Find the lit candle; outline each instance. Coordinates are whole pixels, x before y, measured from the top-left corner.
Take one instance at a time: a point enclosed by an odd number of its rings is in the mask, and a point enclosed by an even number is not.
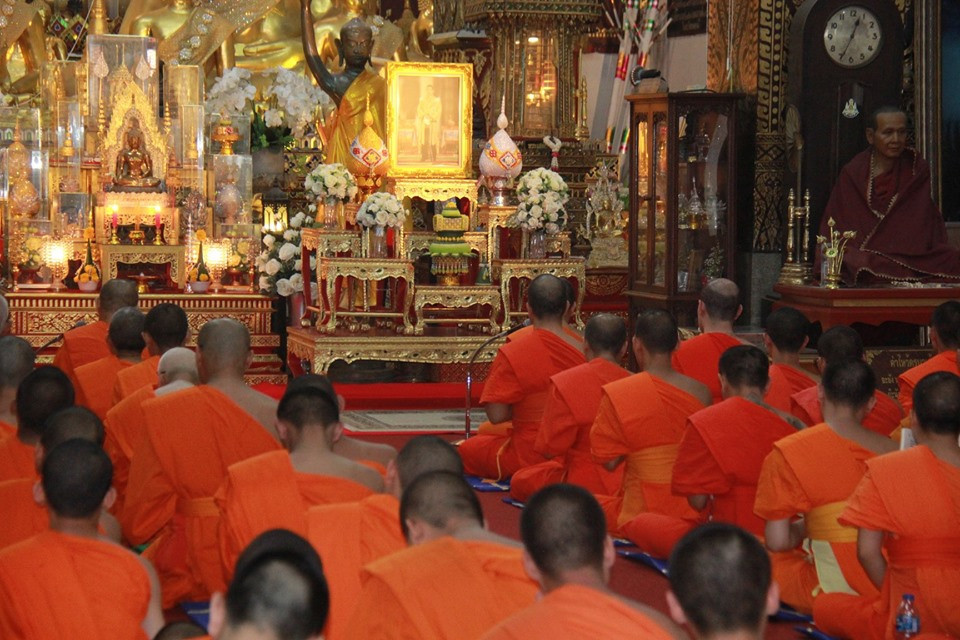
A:
[[[112,205],[112,216],[111,223],[112,227],[117,227],[119,222],[118,209],[118,205]]]
[[[154,224],[156,228],[160,228],[161,224],[161,210],[159,206],[154,206]]]

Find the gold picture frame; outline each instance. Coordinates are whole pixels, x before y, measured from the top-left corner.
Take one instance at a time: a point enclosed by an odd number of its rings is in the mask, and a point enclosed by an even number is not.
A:
[[[386,67],[388,97],[386,108],[387,145],[389,150],[389,176],[394,177],[434,177],[467,178],[471,173],[472,131],[473,66],[467,63],[433,63],[389,62]]]

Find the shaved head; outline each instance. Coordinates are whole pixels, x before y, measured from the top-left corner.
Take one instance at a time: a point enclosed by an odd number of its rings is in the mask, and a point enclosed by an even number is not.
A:
[[[853,360],[862,360],[864,356],[864,346],[861,336],[849,326],[839,325],[830,328],[821,335],[817,342],[818,355],[823,359],[826,366],[837,364]]]
[[[426,473],[437,471],[444,471],[460,476],[464,473],[462,459],[454,447],[448,442],[434,435],[423,435],[412,438],[401,450],[395,460],[395,464],[401,488],[410,486],[415,479]]]
[[[223,374],[242,377],[246,369],[250,352],[250,336],[248,328],[238,321],[231,318],[220,318],[206,323],[200,331],[197,340],[198,368],[201,380],[205,382],[212,377]]]
[[[74,405],[75,398],[73,386],[66,374],[57,367],[46,365],[35,369],[23,379],[17,390],[16,402],[18,429],[30,439],[38,439],[42,435],[47,418],[60,410]]]
[[[867,406],[869,402],[874,396],[876,385],[876,378],[872,368],[862,360],[852,360],[844,362],[828,365],[823,373],[821,382],[825,398],[835,404],[858,410]]]
[[[199,383],[196,355],[192,350],[184,347],[174,347],[164,352],[158,363],[158,375],[161,387],[176,380],[184,380],[195,384]]]
[[[180,621],[176,621],[167,624],[159,630],[152,640],[187,640],[191,638],[201,638],[208,635],[204,628],[192,622]]]
[[[25,377],[33,370],[35,362],[35,352],[28,342],[22,338],[14,336],[5,336],[0,339],[0,389],[16,389]]]
[[[752,345],[739,345],[728,348],[721,356],[719,362],[719,372],[727,381],[730,385],[736,388],[748,388],[765,389],[769,381],[769,360],[766,354],[760,349]]]
[[[627,337],[626,326],[622,318],[611,314],[601,313],[590,318],[586,325],[584,335],[585,341],[595,355],[604,354],[609,354],[615,357],[619,355],[626,342]]]
[[[125,354],[141,353],[145,346],[143,335],[145,320],[144,314],[137,307],[129,306],[117,310],[113,315],[109,323],[108,338],[116,355]]]
[[[421,475],[404,489],[400,505],[400,519],[405,537],[410,541],[410,534],[408,520],[420,520],[434,528],[452,533],[449,529],[457,524],[470,524],[482,527],[484,522],[483,514],[478,498],[470,486],[461,475],[443,471],[435,471]]]
[[[561,582],[564,572],[585,568],[593,569],[602,575],[604,571],[604,554],[607,535],[605,516],[597,500],[585,489],[571,484],[553,484],[539,491],[527,502],[521,517],[521,535],[525,548],[542,574],[552,580]]]
[[[723,278],[717,278],[708,283],[701,292],[700,299],[708,316],[712,319],[717,321],[732,322],[736,319],[739,308],[739,288],[733,281]]]
[[[180,306],[172,303],[159,303],[148,311],[144,323],[144,332],[148,334],[158,349],[160,354],[172,348],[182,346],[186,339],[189,327],[186,313]]]
[[[550,274],[541,274],[531,281],[528,296],[528,302],[532,315],[538,319],[562,319],[567,305],[567,290],[560,278]]]
[[[101,319],[108,322],[113,314],[122,307],[136,307],[139,301],[136,283],[132,280],[112,279],[102,285],[98,300],[98,311]]]
[[[102,446],[105,439],[105,432],[103,424],[96,414],[84,407],[75,406],[58,411],[47,419],[40,442],[43,448],[47,452],[51,451],[60,444],[69,440],[76,439],[86,440]]]
[[[810,323],[807,317],[797,309],[790,307],[782,307],[771,312],[767,318],[765,330],[770,339],[779,351],[787,353],[797,353],[804,347],[804,342],[807,337]]]
[[[634,338],[641,342],[648,352],[655,355],[662,354],[669,354],[675,350],[679,341],[678,328],[675,320],[668,312],[658,309],[648,309],[639,315],[636,322]]]
[[[960,345],[960,301],[950,300],[938,306],[933,312],[930,325],[936,332],[941,349],[957,349]]]
[[[920,428],[926,432],[956,437],[960,432],[960,377],[950,372],[941,371],[927,375],[918,382],[913,392],[914,412]]]
[[[48,507],[58,516],[70,518],[90,518],[97,514],[111,485],[113,469],[110,459],[100,446],[92,442],[79,439],[71,439],[60,444],[47,453],[42,466],[42,484]]]

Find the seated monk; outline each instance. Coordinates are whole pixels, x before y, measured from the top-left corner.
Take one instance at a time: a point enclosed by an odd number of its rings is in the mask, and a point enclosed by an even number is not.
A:
[[[143,326],[143,339],[149,356],[133,366],[118,371],[112,395],[112,407],[143,386],[156,386],[158,379],[158,364],[161,356],[171,349],[184,346],[189,332],[188,320],[186,314],[180,306],[172,303],[159,303],[147,312]]]
[[[840,325],[830,328],[821,335],[817,344],[818,356],[816,360],[817,369],[821,374],[828,366],[854,360],[864,361],[865,355],[862,339],[858,333],[849,327]],[[875,400],[863,422],[864,427],[885,436],[890,435],[898,426],[903,416],[903,412],[895,401],[887,394],[879,390],[875,390],[874,395]],[[817,387],[812,387],[793,394],[791,398],[791,413],[809,427],[823,422],[819,392]]]
[[[485,528],[484,517],[477,496],[462,476],[444,471],[434,471],[420,476],[404,489],[400,507],[400,524],[410,547],[368,564],[363,571],[363,588],[345,634],[346,638],[377,638],[383,640],[406,638],[477,638],[501,620],[533,603],[538,587],[524,572],[521,547],[514,541],[492,533]]]
[[[763,403],[763,398],[769,382],[767,357],[758,347],[741,345],[726,350],[720,360],[719,369],[724,401],[690,415],[673,467],[672,492],[679,496],[686,496],[689,504],[705,519],[709,515],[713,520],[735,524],[758,536],[763,536],[765,521],[753,513],[757,483],[763,461],[773,448],[773,443],[803,427],[798,420]],[[644,550],[656,556],[667,557],[678,539],[695,526],[696,522],[644,512],[622,527],[624,534]]]
[[[11,479],[26,478],[37,479],[35,447],[39,442],[44,431],[47,418],[62,409],[74,405],[74,390],[67,376],[58,368],[47,365],[36,368],[27,375],[18,386],[15,401],[15,407],[17,418],[17,431],[15,435],[10,435],[0,438],[0,482]]]
[[[679,373],[690,377],[706,385],[710,390],[714,402],[720,402],[722,398],[718,374],[718,362],[721,355],[730,347],[743,344],[734,334],[733,324],[742,313],[742,307],[739,302],[739,289],[735,283],[727,279],[719,278],[708,283],[701,291],[697,309],[697,315],[700,334],[690,339],[683,341],[673,355],[673,368]]]
[[[772,363],[769,370],[770,386],[764,400],[769,405],[786,412],[791,412],[791,397],[796,393],[808,388],[816,387],[817,378],[806,371],[800,364],[800,352],[808,343],[809,320],[799,311],[790,307],[782,307],[771,312],[766,321],[766,329],[763,339],[764,345]]]
[[[549,460],[517,471],[511,479],[511,497],[524,502],[534,493],[548,484],[564,482],[581,486],[598,496],[606,496],[614,519],[619,514],[620,500],[613,497],[620,494],[624,470],[607,471],[593,460],[590,449],[590,433],[601,399],[603,385],[627,377],[631,374],[619,365],[626,353],[627,343],[626,327],[622,319],[611,314],[597,314],[587,322],[585,334],[585,352],[588,362],[554,375],[550,380],[550,390],[534,449]]]
[[[17,428],[17,421],[15,409],[15,401],[18,387],[25,377],[33,370],[35,363],[35,351],[25,339],[15,336],[3,336],[0,340],[0,441],[9,436],[16,436]]]
[[[867,470],[839,518],[840,524],[859,528],[858,551],[861,564],[881,595],[872,597],[832,594],[821,595],[814,601],[814,619],[820,629],[833,636],[863,639],[891,638],[897,609],[903,594],[913,593],[922,633],[960,636],[960,609],[957,604],[960,593],[960,456],[960,377],[950,372],[936,372],[919,381],[914,391],[911,421],[918,446],[877,457],[867,462]]]
[[[909,413],[912,408],[913,390],[919,381],[931,373],[939,371],[946,371],[956,374],[960,373],[957,362],[957,351],[960,346],[960,302],[953,300],[941,304],[933,311],[930,324],[930,341],[936,354],[924,362],[902,373],[897,379],[899,388],[898,401],[905,412]]]
[[[110,319],[118,309],[126,307],[136,307],[138,303],[137,284],[130,280],[113,279],[103,283],[97,301],[97,309],[98,321],[73,328],[63,334],[63,343],[55,355],[53,364],[63,370],[70,379],[72,384],[76,387],[75,368],[110,355],[110,351],[106,341]]]
[[[666,598],[671,617],[679,624],[686,624],[696,640],[709,640],[715,638],[738,638],[744,640],[763,640],[768,617],[779,610],[779,590],[776,581],[772,580],[770,561],[760,542],[753,536],[739,527],[724,523],[709,523],[696,528],[678,542],[670,559],[669,587]]]
[[[104,423],[106,434],[104,446],[114,466],[114,487],[118,493],[112,512],[119,515],[125,502],[131,458],[146,434],[146,417],[142,406],[148,400],[199,384],[195,353],[188,348],[176,347],[165,352],[159,359],[156,376],[158,386],[155,390],[152,385],[142,386],[109,410]],[[132,371],[132,367],[120,372]]]
[[[101,537],[98,531],[99,516],[113,498],[110,459],[98,444],[83,439],[72,439],[55,446],[45,457],[38,495],[46,503],[50,516],[50,529],[0,552],[0,638],[114,638],[151,639],[164,624],[157,578],[149,562],[117,544]]]
[[[163,587],[164,609],[184,599],[202,599],[225,586],[217,543],[219,512],[213,499],[231,464],[280,447],[273,431],[276,402],[246,387],[243,374],[252,358],[248,328],[234,319],[224,318],[206,322],[197,338],[197,364],[202,384],[143,402],[147,431],[131,461],[126,501],[120,518],[126,540],[135,545],[154,540],[147,553],[155,562]]]
[[[646,310],[638,316],[632,344],[635,358],[642,373],[605,385],[597,414],[590,433],[591,449],[594,459],[611,469],[624,462],[623,504],[615,519],[608,523],[613,531],[639,514],[647,511],[682,518],[695,519],[695,513],[684,498],[672,495],[670,482],[674,460],[688,417],[711,403],[711,394],[705,385],[673,370],[670,358],[678,343],[677,325],[672,317],[664,310]]]
[[[539,582],[544,596],[532,605],[503,621],[484,636],[484,640],[507,640],[531,638],[618,640],[625,638],[642,638],[654,640],[685,637],[662,613],[616,595],[607,585],[616,556],[601,507],[589,492],[579,487],[565,484],[554,484],[537,493],[524,508],[520,525],[525,551],[523,559],[527,572]]]
[[[117,311],[111,319],[107,339],[110,355],[77,368],[75,374],[77,381],[77,403],[90,409],[102,420],[106,419],[106,414],[113,404],[113,390],[119,371],[140,363],[145,343],[143,337],[144,314],[135,307],[127,307]]]
[[[555,276],[543,273],[532,281],[529,290],[527,308],[534,330],[525,337],[507,343],[500,347],[487,378],[481,400],[484,404],[489,422],[482,423],[477,434],[460,444],[460,453],[467,473],[489,478],[505,479],[522,468],[545,460],[534,448],[542,418],[551,376],[585,362],[580,343],[569,336],[562,327],[568,306],[563,281]]]
[[[578,342],[582,343],[584,338],[575,328],[571,327],[571,322],[573,322],[577,308],[576,309],[577,298],[575,289],[569,280],[565,278],[561,278],[561,282],[564,287],[564,291],[568,306],[562,322],[563,330],[569,337]],[[534,326],[529,320],[525,326],[508,334],[505,338],[507,342],[520,338],[534,331]]]
[[[862,426],[862,422],[874,402],[875,374],[865,362],[855,360],[827,367],[821,382],[825,423],[805,429],[776,442],[762,466],[754,509],[758,516],[765,519],[765,543],[773,554],[773,574],[781,590],[781,599],[795,609],[808,614],[812,612],[814,599],[819,593],[841,592],[877,596],[876,590],[857,560],[856,529],[837,524],[836,518],[862,477],[869,459],[897,449],[893,441]]]
[[[870,116],[865,130],[869,148],[855,156],[841,171],[820,221],[820,235],[830,237],[829,220],[834,219],[837,232],[853,231],[857,235],[847,246],[843,258],[841,276],[848,285],[860,285],[897,280],[930,280],[939,281],[960,279],[960,251],[950,245],[942,215],[931,197],[929,165],[912,149],[907,148],[908,136],[907,115],[898,107],[882,106]],[[820,269],[820,253],[818,245],[816,270]]]

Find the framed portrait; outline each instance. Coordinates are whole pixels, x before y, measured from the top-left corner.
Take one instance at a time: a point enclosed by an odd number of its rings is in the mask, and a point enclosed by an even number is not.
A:
[[[390,154],[389,175],[393,177],[437,177],[468,178],[471,168],[473,73],[472,64],[389,62],[386,69],[388,97],[386,111],[387,144]]]

